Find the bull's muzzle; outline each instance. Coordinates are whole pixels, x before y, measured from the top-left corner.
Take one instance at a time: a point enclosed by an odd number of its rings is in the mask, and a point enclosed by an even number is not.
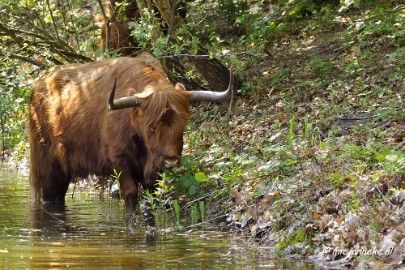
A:
[[[178,167],[180,165],[180,161],[179,158],[165,158],[163,161],[164,168],[171,168]]]

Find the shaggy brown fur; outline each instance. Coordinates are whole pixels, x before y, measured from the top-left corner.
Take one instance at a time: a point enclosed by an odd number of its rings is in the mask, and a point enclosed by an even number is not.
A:
[[[171,85],[158,61],[148,54],[143,54],[135,58],[120,58],[100,61],[84,64],[75,64],[54,67],[45,73],[34,85],[31,97],[29,134],[30,146],[31,183],[37,194],[47,202],[63,202],[70,182],[74,177],[85,177],[92,174],[104,177],[112,174],[114,169],[122,172],[120,179],[120,187],[125,199],[128,213],[133,212],[137,203],[138,183],[147,189],[153,190],[158,170],[165,166],[165,160],[180,160],[183,144],[182,136],[187,120],[190,94],[181,87]],[[110,111],[107,107],[107,102],[114,80],[117,76],[116,98],[133,95],[143,100],[141,107]]]

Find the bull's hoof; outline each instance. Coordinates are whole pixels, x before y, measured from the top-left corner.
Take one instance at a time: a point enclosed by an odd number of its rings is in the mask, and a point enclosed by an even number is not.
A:
[[[145,223],[146,227],[156,227],[155,216],[149,211],[145,211],[144,213]]]
[[[127,228],[132,229],[134,229],[139,226],[135,213],[126,213],[126,224]]]
[[[50,197],[52,198],[46,197],[48,198],[44,198],[43,201],[44,204],[53,204],[64,205],[65,203],[64,197],[63,199],[58,198],[54,198]]]
[[[149,245],[154,245],[156,241],[157,232],[157,228],[154,226],[146,226],[145,234],[146,242]]]

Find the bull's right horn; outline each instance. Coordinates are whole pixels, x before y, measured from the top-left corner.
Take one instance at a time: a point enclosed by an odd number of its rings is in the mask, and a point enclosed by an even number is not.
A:
[[[138,107],[142,104],[141,103],[135,96],[124,97],[117,99],[114,100],[115,91],[116,89],[117,79],[115,76],[114,84],[111,90],[111,91],[107,104],[108,109],[112,110],[116,110],[133,107]]]
[[[233,94],[234,96],[234,78],[232,68],[230,68],[230,78],[229,85],[227,90],[222,92],[208,91],[202,91],[195,90],[191,91],[190,102],[193,103],[205,101],[209,101],[218,103],[226,101],[230,99]]]

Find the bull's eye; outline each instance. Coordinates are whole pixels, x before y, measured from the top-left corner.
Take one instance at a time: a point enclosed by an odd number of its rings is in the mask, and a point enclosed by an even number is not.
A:
[[[171,109],[168,109],[165,113],[162,118],[162,122],[166,124],[166,125],[170,125],[175,117],[176,115],[175,111]]]

